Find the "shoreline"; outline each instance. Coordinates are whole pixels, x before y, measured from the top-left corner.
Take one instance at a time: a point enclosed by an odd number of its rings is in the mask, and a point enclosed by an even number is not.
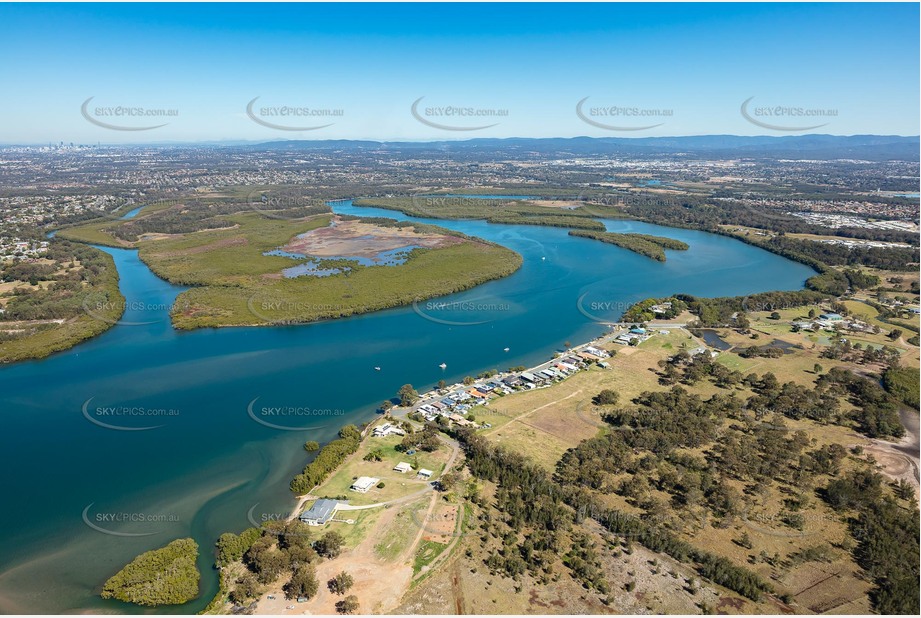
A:
[[[564,351],[557,351],[548,359],[538,364],[521,370],[500,372],[488,378],[478,378],[469,384],[461,382],[446,386],[445,390],[435,387],[421,393],[411,406],[394,406],[384,413],[375,412],[374,416],[360,426],[362,441],[368,436],[373,427],[392,419],[404,420],[411,423],[416,424],[408,415],[417,411],[429,401],[438,401],[457,391],[472,389],[478,385],[488,381],[525,373],[539,372],[542,368],[554,365],[561,358],[571,354],[576,354],[586,349],[610,343],[627,328],[636,323],[608,322],[598,324],[607,327],[607,332],[582,343],[570,346]],[[338,470],[352,462],[353,458],[357,457],[360,451],[356,451],[343,459],[322,483],[314,487],[305,494],[294,496],[294,503],[285,521],[293,521],[303,512],[305,505],[317,497],[312,494],[330,479]],[[227,591],[224,580],[224,572],[218,568],[219,589],[203,610],[198,614],[213,614],[224,615],[222,610],[226,600]],[[647,324],[651,330],[670,329],[687,329],[686,324],[669,323],[655,324]],[[459,445],[452,445],[449,437],[448,445],[453,447],[454,451],[448,463],[440,474],[445,474],[453,464],[459,451]],[[586,368],[580,368],[560,379],[535,388],[547,388],[554,384],[565,380]],[[369,508],[388,505],[383,503],[362,507]],[[442,442],[447,437],[441,436]],[[420,496],[413,494],[414,499]],[[397,502],[405,501],[405,497]],[[423,490],[423,494],[429,490]]]

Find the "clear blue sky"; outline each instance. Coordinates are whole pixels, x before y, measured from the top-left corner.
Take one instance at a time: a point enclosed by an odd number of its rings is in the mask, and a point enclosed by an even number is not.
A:
[[[476,137],[617,136],[693,135],[725,133],[742,135],[785,134],[749,123],[740,112],[741,103],[752,96],[751,108],[777,105],[837,111],[818,132],[847,135],[861,133],[915,135],[919,133],[919,4],[564,4],[364,4],[0,5],[0,129],[0,143],[190,141],[236,139],[455,139]],[[279,131],[256,124],[246,115],[246,103],[258,96],[259,104],[343,110],[341,116],[323,121],[282,119],[297,126],[336,123],[326,129],[304,132]],[[109,119],[123,126],[170,123],[159,129],[135,132],[115,131],[95,126],[81,115],[81,104],[90,97],[94,106],[125,106],[179,110],[173,119]],[[409,108],[421,96],[420,108],[449,105],[509,111],[506,117],[483,120],[426,118],[453,126],[499,125],[478,131],[458,132],[434,128],[414,119]],[[584,108],[616,106],[670,111],[672,115],[649,122],[644,118],[596,118],[618,126],[664,125],[643,131],[618,132],[590,126],[576,115],[576,104],[589,96]],[[784,117],[771,123],[805,127],[814,120]]]

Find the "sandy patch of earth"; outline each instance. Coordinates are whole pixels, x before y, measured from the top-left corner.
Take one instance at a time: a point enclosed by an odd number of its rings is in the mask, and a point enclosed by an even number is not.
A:
[[[541,206],[550,208],[573,209],[584,205],[581,201],[575,200],[528,200],[527,203],[537,206]]]
[[[424,531],[423,540],[436,542],[442,544],[450,544],[454,538],[459,508],[458,504],[439,502],[434,511],[424,524]]]
[[[323,560],[316,564],[317,577],[320,584],[318,594],[304,604],[285,598],[281,587],[287,579],[282,579],[258,600],[254,613],[261,615],[336,615],[335,603],[349,595],[355,595],[359,601],[361,614],[375,614],[386,613],[398,605],[404,592],[409,586],[413,573],[405,554],[393,562],[377,557],[374,548],[379,539],[373,534],[369,534],[353,549],[332,560]],[[335,595],[327,589],[327,582],[343,570],[353,576],[354,584],[345,596]],[[400,510],[392,508],[385,510],[375,526],[377,530],[384,530]],[[275,599],[267,599],[272,594]]]
[[[917,475],[917,467],[910,457],[893,449],[890,445],[876,443],[869,445],[864,445],[864,451],[874,457],[883,475],[893,480],[903,479],[913,484],[917,492],[919,486]]]
[[[413,227],[385,227],[354,220],[345,221],[334,217],[333,224],[327,227],[309,231],[296,237],[281,249],[287,252],[324,258],[349,257],[363,257],[371,259],[384,252],[409,246],[428,248],[440,248],[464,242],[461,238],[439,234],[417,233]]]

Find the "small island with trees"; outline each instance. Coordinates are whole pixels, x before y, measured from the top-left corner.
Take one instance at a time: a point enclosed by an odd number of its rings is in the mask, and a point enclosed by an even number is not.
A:
[[[190,538],[176,540],[161,548],[143,553],[129,563],[104,584],[101,595],[105,599],[114,599],[139,605],[154,607],[183,604],[198,596],[200,576],[196,563],[198,552],[198,545]]]
[[[620,247],[661,262],[666,262],[665,249],[674,250],[688,250],[690,246],[682,241],[669,238],[645,234],[603,232],[579,230],[570,230],[569,235],[572,236],[592,239]]]

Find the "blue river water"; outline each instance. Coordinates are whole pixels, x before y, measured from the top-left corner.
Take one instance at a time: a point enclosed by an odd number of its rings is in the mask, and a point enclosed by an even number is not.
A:
[[[343,423],[369,421],[379,403],[407,383],[424,390],[443,378],[450,382],[487,369],[537,364],[565,345],[594,338],[631,303],[644,298],[682,292],[703,296],[724,296],[801,287],[812,269],[727,237],[630,221],[605,221],[610,231],[652,233],[686,241],[689,251],[669,251],[663,264],[611,245],[568,236],[565,229],[409,218],[399,213],[336,202],[335,212],[429,222],[495,242],[521,253],[524,266],[513,275],[456,295],[368,315],[308,325],[174,331],[168,319],[168,309],[182,289],[155,277],[132,250],[100,248],[114,256],[128,308],[120,323],[100,336],[50,358],[0,368],[5,427],[0,436],[5,465],[0,522],[0,611],[7,613],[111,612],[142,613],[143,609],[98,597],[102,582],[137,554],[189,535],[201,545],[202,595],[184,606],[159,608],[159,612],[194,613],[204,607],[218,588],[210,546],[221,532],[240,530],[261,520],[288,513],[293,505],[287,482],[309,461],[301,446],[307,440],[327,441]]]

